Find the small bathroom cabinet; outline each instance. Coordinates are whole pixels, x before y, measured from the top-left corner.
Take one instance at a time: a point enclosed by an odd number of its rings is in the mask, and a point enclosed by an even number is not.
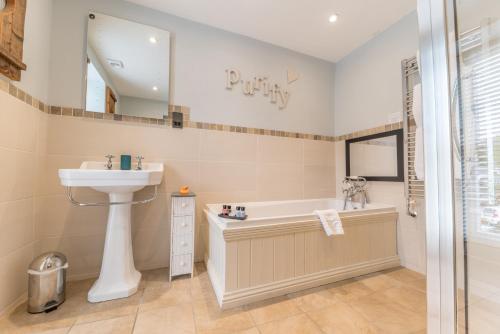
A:
[[[171,235],[170,262],[169,279],[175,276],[190,274],[193,277],[194,247],[195,217],[195,193],[190,193],[186,195],[178,193],[173,193],[171,199]]]

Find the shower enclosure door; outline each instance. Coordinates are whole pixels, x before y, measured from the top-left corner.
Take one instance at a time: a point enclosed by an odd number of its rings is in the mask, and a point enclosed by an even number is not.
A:
[[[500,333],[500,0],[419,0],[424,108],[424,126],[426,169],[426,190],[428,249],[428,333],[464,333],[479,334]]]

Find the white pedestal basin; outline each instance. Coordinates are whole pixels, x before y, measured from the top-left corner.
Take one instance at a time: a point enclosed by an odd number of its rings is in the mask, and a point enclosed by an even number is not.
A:
[[[100,302],[120,298],[128,297],[136,292],[142,275],[135,268],[133,256],[131,233],[131,209],[133,197],[133,193],[147,186],[157,185],[161,183],[163,175],[163,163],[144,163],[142,170],[123,171],[119,169],[107,170],[104,162],[84,162],[79,169],[59,169],[59,175],[62,185],[68,187],[88,187],[108,194],[110,203],[116,203],[109,206],[109,211],[103,258],[99,277],[88,293],[88,301],[93,302]],[[94,202],[92,205],[101,205]]]

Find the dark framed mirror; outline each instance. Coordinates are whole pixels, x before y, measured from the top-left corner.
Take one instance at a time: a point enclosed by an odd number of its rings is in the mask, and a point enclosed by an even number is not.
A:
[[[404,153],[403,130],[399,129],[382,133],[351,139],[346,141],[346,176],[362,176],[368,181],[377,181],[404,182]]]

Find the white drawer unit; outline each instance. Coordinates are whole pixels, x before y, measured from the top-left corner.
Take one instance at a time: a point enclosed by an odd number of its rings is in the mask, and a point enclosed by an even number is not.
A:
[[[170,279],[175,276],[190,274],[193,277],[194,245],[195,219],[195,194],[191,193],[187,195],[183,195],[179,193],[172,193],[171,216],[171,240],[170,263]]]

